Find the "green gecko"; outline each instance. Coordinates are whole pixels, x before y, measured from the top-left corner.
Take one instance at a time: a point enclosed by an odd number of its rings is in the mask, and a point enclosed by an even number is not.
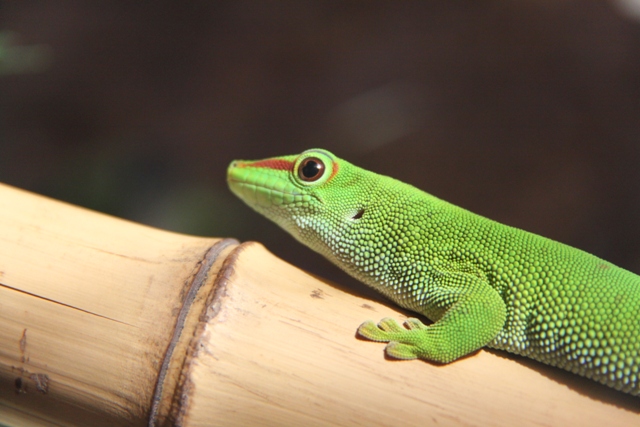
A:
[[[374,341],[387,342],[386,353],[398,359],[422,359],[442,363],[451,362],[484,346],[504,350],[556,366],[634,395],[640,394],[640,277],[588,253],[561,243],[487,219],[444,201],[403,182],[359,168],[323,149],[310,149],[301,154],[254,161],[233,161],[228,170],[228,182],[232,191],[251,207],[279,225],[301,242],[324,256],[351,275],[380,292],[400,306],[425,316],[435,323],[426,326],[416,318],[407,319],[404,327],[387,317],[377,325],[371,321],[364,322],[357,331],[360,335]]]

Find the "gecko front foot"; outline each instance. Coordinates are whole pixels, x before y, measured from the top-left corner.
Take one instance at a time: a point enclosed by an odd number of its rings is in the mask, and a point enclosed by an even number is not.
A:
[[[365,338],[375,341],[382,342],[389,342],[385,349],[386,354],[394,358],[407,360],[419,358],[424,352],[420,345],[424,340],[424,334],[428,328],[419,319],[413,318],[408,318],[405,322],[406,328],[402,326],[393,318],[384,318],[377,325],[372,321],[365,321],[358,329],[358,334]]]

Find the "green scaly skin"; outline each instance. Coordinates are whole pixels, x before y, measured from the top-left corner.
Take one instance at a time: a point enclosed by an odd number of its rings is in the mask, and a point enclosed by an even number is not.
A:
[[[392,357],[403,359],[419,358],[447,364],[484,346],[505,350],[565,369],[634,395],[640,395],[640,277],[583,251],[522,230],[503,225],[450,204],[400,181],[361,169],[320,148],[299,154],[256,161],[234,161],[227,170],[230,189],[251,207],[280,225],[302,243],[323,255],[351,275],[377,290],[402,307],[424,315],[435,323],[426,326],[417,319],[407,319],[405,328],[392,319],[383,319],[378,325],[369,320],[359,327],[359,334],[374,341],[389,342],[385,350]]]

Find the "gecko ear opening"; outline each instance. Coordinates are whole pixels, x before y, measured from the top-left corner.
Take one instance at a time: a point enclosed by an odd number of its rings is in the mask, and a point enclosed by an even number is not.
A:
[[[360,208],[358,212],[351,218],[355,220],[362,218],[361,217],[363,216],[364,212],[364,208]]]

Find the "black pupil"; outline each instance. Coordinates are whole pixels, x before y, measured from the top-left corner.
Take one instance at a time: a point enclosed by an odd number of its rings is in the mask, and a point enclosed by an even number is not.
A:
[[[313,159],[307,159],[303,164],[300,170],[301,174],[301,178],[305,180],[314,180],[319,178],[322,174],[324,166],[319,160]]]

